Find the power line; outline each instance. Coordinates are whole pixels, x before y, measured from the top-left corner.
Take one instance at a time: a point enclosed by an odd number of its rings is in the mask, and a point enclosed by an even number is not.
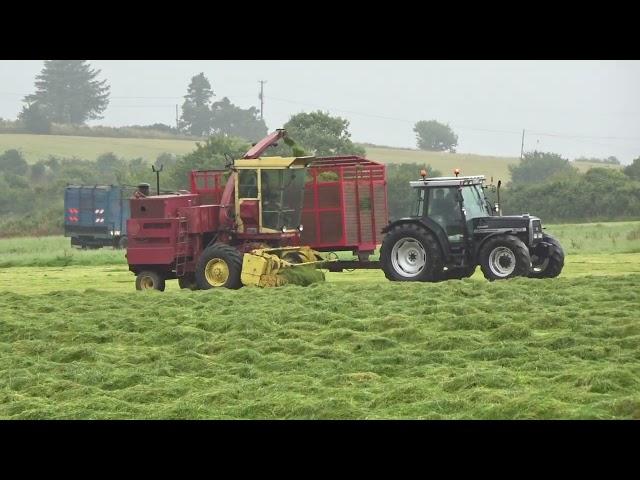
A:
[[[309,103],[296,101],[269,96],[270,99],[283,102],[305,105],[332,111],[348,113],[356,115],[397,121],[415,124],[416,120],[403,119],[368,113],[332,108]],[[640,137],[613,137],[577,135],[539,132],[530,130],[529,133],[541,136],[546,136],[572,139],[614,140],[631,141],[640,141]],[[508,130],[500,130],[466,126],[455,123],[450,124],[459,129],[492,133],[499,133],[517,135],[521,135],[522,131]]]

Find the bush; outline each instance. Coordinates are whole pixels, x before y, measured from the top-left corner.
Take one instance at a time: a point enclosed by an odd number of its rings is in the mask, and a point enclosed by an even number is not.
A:
[[[20,152],[14,149],[10,149],[5,151],[0,157],[0,172],[9,173],[22,176],[25,175],[28,169],[28,164]]]
[[[546,222],[589,221],[635,219],[640,218],[640,182],[632,180],[620,172],[612,169],[598,167],[591,169],[584,174],[579,174],[532,185],[519,185],[503,190],[502,195],[503,210],[505,214],[520,214],[526,212],[539,216]]]

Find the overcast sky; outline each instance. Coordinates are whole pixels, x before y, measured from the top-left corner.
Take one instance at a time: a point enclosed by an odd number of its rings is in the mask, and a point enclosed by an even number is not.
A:
[[[175,124],[175,103],[181,104],[191,77],[201,72],[208,78],[218,99],[225,96],[241,107],[258,106],[259,80],[265,80],[265,119],[270,130],[281,127],[293,113],[322,109],[349,119],[353,141],[415,148],[415,135],[412,131],[414,121],[435,119],[449,124],[459,136],[458,152],[512,156],[520,155],[522,129],[525,129],[525,149],[553,151],[572,159],[581,156],[604,157],[614,155],[626,164],[640,155],[640,61],[190,61],[96,61],[91,63],[111,85],[111,101],[101,120],[90,123],[114,126],[157,123]],[[42,69],[43,61],[0,61],[0,118],[16,119],[24,94],[33,93],[35,76]]]

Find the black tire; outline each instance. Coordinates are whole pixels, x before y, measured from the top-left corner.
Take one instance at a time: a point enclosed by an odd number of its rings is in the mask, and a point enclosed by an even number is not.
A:
[[[548,254],[545,258],[538,258],[534,256],[532,268],[529,273],[529,277],[534,278],[556,278],[561,272],[564,265],[565,254],[560,242],[550,235],[543,234],[543,242],[550,243]]]
[[[422,226],[416,223],[405,223],[393,227],[385,236],[380,251],[380,261],[382,269],[387,279],[393,281],[415,281],[430,282],[437,281],[443,270],[443,256],[439,245],[434,235]],[[418,254],[416,266],[412,265],[414,261],[410,258]],[[403,259],[399,250],[404,247],[406,253]],[[422,262],[419,260],[423,256]]]
[[[440,273],[439,280],[462,279],[471,277],[475,273],[477,266],[475,265],[471,267],[451,268]]]
[[[198,288],[204,290],[222,287],[232,289],[238,289],[242,287],[241,279],[242,261],[242,254],[233,247],[225,244],[214,244],[203,251],[196,265],[195,277]],[[228,274],[224,283],[217,285],[210,283],[207,278],[206,271],[207,266],[211,261],[217,259],[223,261],[228,270]]]
[[[490,281],[499,280],[528,275],[531,267],[531,261],[529,252],[527,246],[517,237],[510,235],[498,235],[487,240],[486,244],[482,248],[479,254],[479,262],[483,273],[486,279]]]
[[[198,286],[195,278],[195,274],[191,273],[187,273],[183,276],[178,278],[178,283],[180,288],[183,289],[197,290]]]
[[[153,289],[161,291],[165,291],[165,280],[164,276],[154,271],[142,271],[137,274],[136,279],[136,290],[142,290]]]

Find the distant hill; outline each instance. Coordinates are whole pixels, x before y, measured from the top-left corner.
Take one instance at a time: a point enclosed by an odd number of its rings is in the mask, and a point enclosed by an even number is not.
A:
[[[511,164],[515,164],[520,160],[517,158],[455,153],[437,152],[431,152],[418,150],[365,146],[368,159],[385,163],[410,163],[427,164],[441,171],[443,175],[453,175],[454,168],[459,168],[462,175],[485,175],[488,181],[493,177],[495,183],[499,180],[506,182],[511,178],[507,167]]]
[[[146,139],[49,135],[14,134],[0,134],[0,152],[10,149],[16,149],[22,152],[28,162],[33,163],[41,159],[45,159],[50,155],[65,157],[76,157],[90,160],[94,160],[103,153],[112,152],[118,156],[125,158],[143,158],[149,161],[154,161],[158,155],[164,152],[180,155],[191,152],[195,147],[195,141],[175,139]]]

